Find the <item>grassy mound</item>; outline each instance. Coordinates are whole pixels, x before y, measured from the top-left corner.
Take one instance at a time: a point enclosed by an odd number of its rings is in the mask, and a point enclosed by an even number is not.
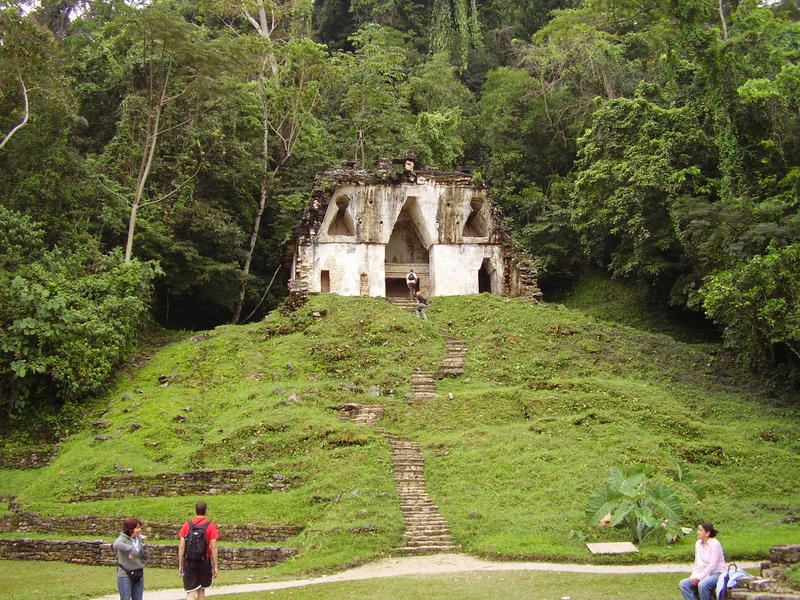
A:
[[[108,400],[103,428],[90,425],[64,443],[56,460],[43,470],[0,472],[0,494],[15,494],[25,509],[51,515],[90,514],[182,522],[198,497],[127,498],[71,503],[67,501],[93,490],[99,478],[129,467],[137,474],[238,467],[250,467],[263,482],[275,476],[297,476],[298,486],[276,494],[262,488],[245,495],[220,495],[209,498],[212,519],[224,523],[300,525],[306,529],[287,543],[300,548],[299,555],[273,572],[299,574],[352,564],[379,556],[401,545],[403,527],[385,440],[371,428],[340,421],[332,406],[345,402],[380,403],[387,409],[382,426],[423,446],[428,491],[448,521],[454,536],[467,552],[488,556],[590,561],[584,541],[627,540],[625,531],[586,529],[582,516],[590,494],[604,481],[611,464],[644,462],[657,466],[665,476],[686,465],[703,478],[710,495],[702,504],[687,503],[686,525],[713,520],[730,557],[762,557],[770,545],[796,540],[798,526],[780,520],[798,512],[800,414],[797,405],[759,395],[732,375],[718,374],[708,345],[688,345],[670,337],[597,320],[577,310],[486,295],[435,299],[426,323],[380,300],[318,295],[293,315],[274,314],[264,322],[246,326],[226,326],[167,346],[121,380]],[[407,402],[413,368],[434,369],[445,354],[443,330],[469,341],[465,376],[439,382],[439,397],[419,405]],[[610,559],[618,561],[689,560],[693,541],[686,539],[674,545],[644,544],[638,556]]]

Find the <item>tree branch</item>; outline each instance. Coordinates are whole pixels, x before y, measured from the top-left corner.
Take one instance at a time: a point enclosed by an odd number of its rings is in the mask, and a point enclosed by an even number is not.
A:
[[[165,200],[176,193],[192,180],[196,177],[202,167],[202,162],[192,175],[191,175],[183,182],[174,188],[173,190],[159,198],[158,199],[145,202],[141,202],[139,205],[140,208],[146,206],[164,201]]]
[[[28,92],[24,81],[20,75],[18,75],[18,79],[21,85],[23,98],[24,114],[23,120],[12,128],[6,135],[0,143],[0,148],[1,150],[14,134],[27,124],[30,113],[29,109]]]
[[[280,263],[274,273],[271,280],[262,296],[259,301],[248,316],[243,321],[248,321],[253,315],[263,302],[273,283],[277,274],[281,267]]]

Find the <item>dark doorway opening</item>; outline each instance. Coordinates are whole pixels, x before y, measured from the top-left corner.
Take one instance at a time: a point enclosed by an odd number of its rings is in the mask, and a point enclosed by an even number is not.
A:
[[[321,293],[330,293],[330,272],[327,270],[322,270],[320,274],[321,284]]]
[[[492,293],[490,269],[492,264],[485,258],[478,272],[478,293]]]
[[[387,277],[385,281],[386,289],[386,297],[409,297],[409,292],[405,278],[401,278]]]

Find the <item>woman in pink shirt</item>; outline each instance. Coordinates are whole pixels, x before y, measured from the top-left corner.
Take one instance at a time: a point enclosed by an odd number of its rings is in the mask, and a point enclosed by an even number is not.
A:
[[[695,547],[695,559],[693,569],[690,577],[682,580],[679,585],[680,590],[684,600],[710,600],[715,599],[715,588],[720,574],[725,572],[726,565],[722,547],[716,536],[717,532],[711,523],[706,522],[699,525],[697,529],[697,541]]]

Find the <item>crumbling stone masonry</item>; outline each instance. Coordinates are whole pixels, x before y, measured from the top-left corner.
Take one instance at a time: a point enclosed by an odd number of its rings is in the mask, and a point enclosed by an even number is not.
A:
[[[116,552],[111,548],[111,544],[100,540],[94,541],[23,539],[0,539],[0,559],[17,560],[62,561],[81,564],[113,566],[117,564]],[[220,569],[233,569],[256,568],[271,566],[284,561],[297,552],[297,548],[265,547],[247,547],[231,548],[223,546],[219,549]],[[145,562],[148,567],[177,568],[177,545],[164,545],[150,544],[150,558]]]
[[[108,498],[130,496],[173,496],[194,495],[241,494],[258,491],[280,491],[299,484],[301,478],[297,475],[287,475],[273,474],[265,481],[254,481],[252,469],[221,469],[219,470],[203,470],[180,473],[164,473],[149,475],[122,475],[101,477],[96,486],[96,491],[80,495],[73,501],[92,501]]]
[[[93,535],[110,537],[118,534],[121,529],[123,519],[90,515],[49,517],[28,511],[17,511],[17,512],[0,515],[0,533],[12,532],[27,533],[67,533],[73,535]],[[300,533],[303,528],[296,526],[269,526],[253,524],[221,524],[220,527],[224,529],[226,541],[273,542],[287,539]],[[144,522],[143,531],[151,539],[176,540],[182,523],[166,523]]]
[[[301,289],[310,293],[333,293],[350,296],[397,297],[408,295],[405,277],[410,268],[417,274],[421,292],[427,296],[460,295],[487,292],[514,297],[538,298],[537,271],[529,258],[511,248],[510,239],[500,228],[500,216],[485,188],[466,171],[442,172],[432,168],[419,168],[413,158],[393,161],[380,160],[376,169],[365,170],[349,164],[343,168],[327,170],[318,176],[304,218],[297,230],[292,259],[290,290]],[[403,170],[396,170],[391,163],[405,163]]]
[[[59,444],[55,444],[45,449],[7,451],[0,451],[0,468],[11,469],[27,470],[40,468],[49,465],[57,453],[59,448]]]

